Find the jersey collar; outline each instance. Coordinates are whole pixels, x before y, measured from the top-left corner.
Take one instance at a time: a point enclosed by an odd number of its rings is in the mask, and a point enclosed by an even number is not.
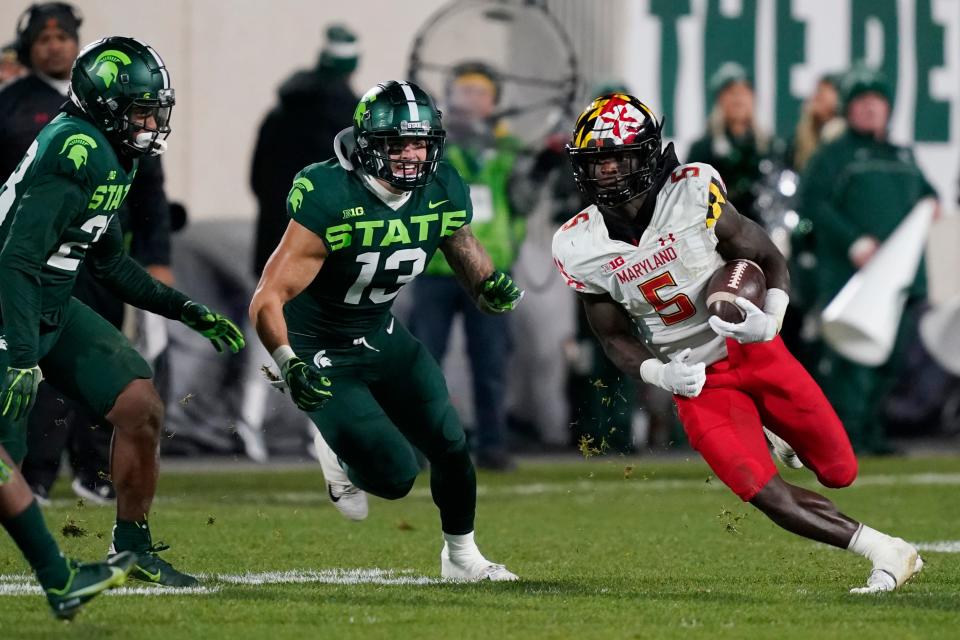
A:
[[[402,207],[412,197],[412,191],[407,191],[400,194],[396,194],[386,188],[376,179],[365,172],[361,169],[357,168],[355,172],[361,179],[365,187],[381,200],[385,204],[395,211]]]

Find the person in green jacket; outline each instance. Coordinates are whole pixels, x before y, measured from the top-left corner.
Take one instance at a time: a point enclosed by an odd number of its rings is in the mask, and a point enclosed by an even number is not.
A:
[[[469,186],[474,212],[471,226],[475,235],[488,252],[497,271],[509,272],[515,260],[524,231],[524,220],[518,217],[510,197],[512,177],[519,150],[519,143],[499,129],[495,114],[501,89],[497,72],[487,65],[472,61],[459,64],[452,70],[446,91],[447,112],[445,119],[447,134],[445,158],[460,174]],[[443,254],[437,252],[413,287],[413,309],[410,321],[412,333],[425,344],[434,357],[441,363],[446,352],[451,328],[457,315],[462,314],[471,368],[476,424],[474,448],[478,467],[496,470],[508,470],[515,466],[506,446],[506,369],[510,343],[510,330],[507,316],[483,314],[458,283]]]
[[[753,85],[745,68],[735,62],[726,62],[711,77],[708,88],[714,99],[714,105],[709,117],[706,133],[692,144],[687,155],[687,162],[701,162],[712,165],[717,169],[727,186],[729,201],[743,214],[755,221],[761,222],[760,212],[756,210],[754,187],[762,178],[761,163],[764,159],[782,155],[782,144],[758,126],[755,117],[755,99]]]
[[[801,179],[798,211],[813,222],[814,252],[817,261],[815,308],[823,309],[859,269],[864,266],[920,199],[936,194],[918,166],[911,149],[887,141],[892,102],[892,91],[881,73],[857,66],[842,81],[843,113],[848,128],[839,138],[821,147],[811,158]],[[880,367],[869,367],[852,362],[824,345],[814,374],[844,423],[856,450],[860,453],[889,453],[882,414],[883,400],[895,384],[905,340],[915,328],[912,320],[916,306],[927,295],[924,267],[921,263],[900,324],[896,345],[890,359]]]

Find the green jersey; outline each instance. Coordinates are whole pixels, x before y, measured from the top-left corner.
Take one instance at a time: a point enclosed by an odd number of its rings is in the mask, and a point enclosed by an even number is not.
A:
[[[33,366],[37,361],[38,331],[59,326],[65,306],[70,299],[80,265],[90,253],[92,272],[124,300],[168,316],[175,312],[170,305],[183,304],[185,297],[159,285],[137,267],[138,274],[129,272],[134,262],[124,255],[122,233],[116,213],[128,193],[138,165],[134,158],[125,167],[104,135],[92,123],[77,115],[61,113],[42,130],[0,190],[0,316],[12,366]]]
[[[322,238],[329,254],[315,279],[303,292],[286,304],[284,311],[290,333],[338,340],[363,337],[383,326],[389,318],[389,310],[400,289],[423,271],[443,239],[471,221],[472,209],[468,187],[451,165],[441,162],[431,183],[415,190],[394,210],[364,184],[365,175],[345,169],[336,159],[308,166],[295,179],[287,201],[288,216]]]

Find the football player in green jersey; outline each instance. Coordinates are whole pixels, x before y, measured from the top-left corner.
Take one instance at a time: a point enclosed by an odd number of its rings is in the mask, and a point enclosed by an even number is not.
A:
[[[434,101],[415,84],[392,81],[377,85],[363,96],[355,112],[353,126],[342,131],[333,141],[336,158],[308,166],[296,176],[288,198],[289,226],[266,266],[250,307],[250,316],[264,345],[272,353],[294,402],[311,417],[319,431],[317,445],[329,497],[345,516],[359,521],[367,516],[366,492],[391,500],[407,495],[419,471],[414,446],[431,461],[431,492],[440,512],[444,543],[441,555],[441,574],[445,579],[511,581],[518,576],[484,558],[473,539],[477,481],[463,432],[450,401],[440,367],[428,352],[389,312],[400,288],[420,274],[438,247],[481,309],[494,313],[512,311],[523,295],[507,274],[495,271],[489,256],[470,231],[472,211],[468,188],[454,169],[441,161],[445,133]]]
[[[71,72],[70,102],[40,133],[0,192],[0,442],[17,464],[24,458],[26,418],[35,398],[37,386],[44,377],[61,392],[83,403],[114,425],[110,474],[117,493],[117,515],[110,555],[131,551],[139,556],[131,577],[168,586],[192,586],[197,579],[178,571],[157,555],[167,547],[152,543],[147,518],[156,489],[163,404],[152,383],[152,369],[111,324],[70,295],[79,267],[84,262],[105,286],[128,304],[183,322],[210,339],[219,351],[225,346],[235,352],[244,346],[242,334],[230,320],[155,280],[124,252],[123,234],[115,214],[130,188],[141,154],[163,152],[175,96],[164,64],[152,48],[132,38],[108,37],[82,49]]]
[[[0,521],[30,564],[47,596],[48,602],[55,616],[62,619],[71,619],[83,604],[105,590],[122,584],[137,561],[136,555],[130,552],[117,553],[105,562],[84,564],[65,558],[51,535],[29,486],[3,447],[0,445]]]

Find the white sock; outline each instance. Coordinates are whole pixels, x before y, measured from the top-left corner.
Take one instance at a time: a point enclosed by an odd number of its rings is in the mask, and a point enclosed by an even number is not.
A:
[[[864,524],[860,524],[859,528],[852,538],[847,548],[853,552],[863,556],[872,561],[879,550],[889,545],[892,541],[891,537]]]
[[[443,537],[446,543],[451,556],[475,555],[479,556],[481,555],[474,539],[474,532],[473,531],[460,535],[449,534],[444,532]]]

